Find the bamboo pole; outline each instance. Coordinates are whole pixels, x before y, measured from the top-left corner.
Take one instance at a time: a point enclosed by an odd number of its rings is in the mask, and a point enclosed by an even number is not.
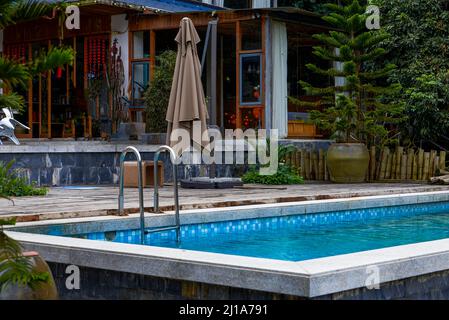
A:
[[[306,180],[310,180],[310,154],[306,149],[305,154],[305,178]]]
[[[437,153],[435,150],[431,150],[430,154],[429,167],[429,178],[434,176],[435,174],[436,169],[435,166],[435,160]]]
[[[423,171],[423,175],[421,180],[428,180],[429,176],[429,172],[430,158],[430,154],[429,152],[425,152],[424,155],[424,162]]]
[[[418,154],[418,180],[423,180],[424,160],[424,151],[423,149],[419,149]]]
[[[397,152],[395,150],[392,156],[391,163],[391,173],[389,178],[391,179],[395,179],[396,177],[396,165],[397,159],[396,161],[397,156]]]
[[[384,179],[389,179],[391,178],[392,170],[392,166],[394,155],[395,154],[392,154],[388,153],[387,158],[387,164]]]
[[[439,169],[441,170],[445,170],[446,168],[446,152],[444,151],[440,151],[439,160]]]
[[[319,157],[318,162],[318,180],[323,181],[324,179],[324,151],[321,149],[319,149],[318,156]]]
[[[401,181],[405,181],[407,178],[407,171],[408,155],[404,154],[402,154],[401,159],[401,164],[400,177]]]
[[[329,181],[329,174],[327,166],[327,153],[325,153],[324,156],[324,181]]]
[[[370,168],[369,177],[369,181],[373,181],[375,180],[376,164],[376,147],[374,146],[373,145],[370,149]]]
[[[301,148],[300,161],[301,165],[300,169],[301,175],[304,179],[306,178],[305,167],[305,161],[306,163],[305,158],[306,150],[302,149]]]
[[[319,180],[319,175],[318,177],[319,172],[318,165],[318,155],[316,151],[314,150],[312,155],[313,163],[314,178],[315,180]]]
[[[388,160],[388,158],[390,154],[390,152],[388,148],[384,148],[383,152],[382,153],[381,162],[379,168],[380,166],[380,172],[378,178],[378,180],[384,180],[386,176],[386,171]]]
[[[431,178],[435,176],[438,170],[438,172],[440,171],[439,168],[439,156],[437,155],[434,160],[434,173],[429,177]]]
[[[414,154],[414,150],[410,148],[408,151],[407,158],[407,167],[406,178],[407,180],[411,180],[413,176],[413,168]]]
[[[295,153],[295,165],[298,171],[298,173],[301,169],[301,154],[299,148]]]
[[[401,166],[403,151],[403,147],[397,147],[396,152],[397,150],[396,160],[396,164],[395,179],[400,179],[401,177]]]
[[[412,171],[412,179],[414,180],[418,180],[418,154],[414,154],[413,168]]]

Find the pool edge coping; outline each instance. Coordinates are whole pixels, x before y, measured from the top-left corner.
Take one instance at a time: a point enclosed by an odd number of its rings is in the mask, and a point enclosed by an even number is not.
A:
[[[137,264],[143,261],[150,264],[154,269],[131,270],[131,266],[122,265],[115,271],[132,272],[156,276],[166,275],[180,280],[195,281],[223,285],[233,285],[241,288],[302,296],[311,298],[359,288],[366,287],[369,276],[378,271],[381,283],[399,280],[449,269],[449,239],[439,240],[335,256],[297,262],[235,256],[204,252],[165,248],[147,247],[143,249],[138,245],[134,245],[68,238],[55,236],[39,235],[14,231],[10,228],[9,234],[32,249],[37,249],[48,261],[72,264],[72,260],[102,269],[92,260],[82,258],[92,253],[100,254],[106,259],[113,259],[113,255],[124,255],[135,260]],[[371,205],[377,201],[392,199],[399,205],[443,201],[449,201],[449,190],[430,193],[402,194],[342,199],[318,200],[294,203],[282,203],[280,207],[310,206],[317,208],[319,212],[324,209],[323,203],[355,203],[370,200],[358,205]],[[178,274],[171,272],[171,268],[181,269],[190,264],[196,269],[193,274]],[[200,211],[215,212],[222,212],[236,211],[237,207],[231,208],[203,209]],[[61,253],[68,248],[69,256],[55,258],[53,250]],[[49,225],[48,221],[23,223],[29,225]],[[258,208],[268,208],[279,207],[277,204],[251,206]],[[248,279],[239,278],[236,282],[232,276],[234,271]],[[162,261],[168,266],[163,270],[159,270],[157,264]],[[201,210],[189,210],[184,214],[197,213]],[[239,209],[255,209],[244,206]],[[60,220],[53,224],[62,224]],[[109,263],[107,268],[112,270]],[[98,221],[104,220],[98,217]],[[222,279],[218,279],[218,274]]]

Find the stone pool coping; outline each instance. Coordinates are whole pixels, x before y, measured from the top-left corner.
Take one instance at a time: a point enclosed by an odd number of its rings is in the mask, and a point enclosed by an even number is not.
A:
[[[112,217],[105,218],[69,219],[63,221],[20,223],[17,227],[9,228],[8,234],[22,243],[27,250],[39,251],[46,261],[125,272],[255,290],[312,298],[364,287],[374,268],[379,272],[381,283],[404,279],[449,269],[449,239],[433,241],[297,262],[236,256],[204,252],[107,242],[25,233],[23,228],[53,228],[62,224],[68,231],[75,232],[81,229],[86,231],[101,226],[103,231],[120,225],[126,228],[139,223],[136,216],[122,218]],[[392,205],[400,205],[444,201],[449,201],[449,191],[440,192],[355,198],[347,199],[312,201],[232,208],[186,211],[181,214],[182,224],[232,220],[272,216],[280,216],[377,207]],[[160,226],[171,222],[173,218],[172,213],[159,216],[153,215],[146,218],[148,226]]]

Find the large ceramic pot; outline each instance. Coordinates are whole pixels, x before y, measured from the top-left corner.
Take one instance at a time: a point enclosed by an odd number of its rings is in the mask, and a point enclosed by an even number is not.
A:
[[[0,300],[54,300],[58,299],[58,294],[54,279],[52,275],[51,271],[47,263],[40,257],[38,253],[34,252],[27,252],[22,254],[31,259],[33,266],[33,270],[37,272],[45,272],[49,274],[49,281],[46,283],[39,284],[38,287],[33,290],[27,287],[14,285],[9,285],[5,290],[0,293]]]
[[[329,170],[331,181],[338,183],[360,183],[365,181],[367,172],[369,165],[369,152],[366,146],[360,143],[335,143],[330,146],[327,155],[327,165]]]

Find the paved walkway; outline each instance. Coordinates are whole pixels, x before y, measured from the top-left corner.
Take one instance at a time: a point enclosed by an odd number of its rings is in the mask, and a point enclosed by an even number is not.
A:
[[[448,189],[448,186],[434,186],[419,184],[354,184],[350,185],[322,184],[315,183],[295,186],[275,187],[269,187],[250,185],[229,190],[195,190],[179,189],[181,209],[198,209],[244,205],[301,201],[338,198],[344,198],[392,194],[439,191]],[[77,189],[52,188],[46,197],[27,197],[14,199],[14,204],[4,199],[0,199],[0,216],[16,216],[19,221],[32,221],[65,218],[100,216],[116,214],[117,206],[118,187],[100,187],[92,189]],[[136,189],[125,189],[125,207],[128,213],[138,212],[138,194]],[[173,210],[173,188],[169,186],[160,190],[161,209],[166,211]],[[145,205],[148,212],[152,210],[153,202],[152,189],[145,189]]]

